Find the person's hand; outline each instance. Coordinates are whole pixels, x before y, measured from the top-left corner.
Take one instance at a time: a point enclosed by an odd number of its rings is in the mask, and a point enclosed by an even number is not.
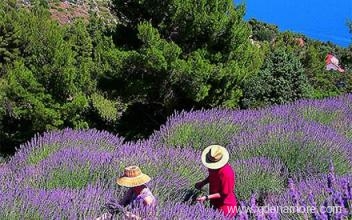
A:
[[[200,196],[202,197],[198,197],[196,200],[196,201],[201,202],[203,202],[207,199],[206,196]]]
[[[141,217],[138,216],[130,212],[126,212],[125,215],[127,218],[127,219],[132,220],[141,220]]]
[[[199,182],[198,182],[195,184],[195,188],[199,190],[201,190],[204,185],[202,181]]]
[[[108,213],[104,213],[103,215],[95,219],[96,220],[108,220],[112,218],[112,214]]]

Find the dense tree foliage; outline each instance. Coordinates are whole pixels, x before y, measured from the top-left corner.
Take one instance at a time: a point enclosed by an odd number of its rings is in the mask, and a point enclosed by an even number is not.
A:
[[[60,26],[54,21],[50,19],[50,15],[47,10],[39,5],[29,8],[20,7],[11,1],[11,4],[1,3],[0,40],[2,58],[0,60],[1,75],[0,100],[1,105],[0,116],[0,146],[2,151],[10,150],[16,145],[31,137],[34,133],[70,126],[76,128],[89,128],[89,120],[84,116],[90,110],[91,100],[91,95],[96,92],[96,81],[93,70],[94,63],[92,59],[92,42],[85,23],[81,21],[66,27]]]
[[[279,31],[277,26],[261,22],[255,19],[250,19],[248,22],[250,25],[252,29],[252,39],[256,41],[266,41],[271,42],[279,35]]]
[[[157,128],[176,110],[220,107],[229,108],[245,108],[290,102],[303,97],[318,98],[332,96],[352,91],[352,78],[349,70],[352,64],[352,55],[351,48],[341,48],[329,43],[314,41],[303,36],[288,32],[280,33],[276,26],[253,20],[247,22],[243,20],[245,6],[234,6],[233,0],[133,0],[125,1],[113,0],[111,12],[116,16],[117,24],[99,15],[92,13],[88,19],[77,19],[63,25],[52,18],[49,10],[52,5],[46,0],[32,0],[30,5],[22,6],[15,0],[0,1],[0,152],[12,152],[14,148],[38,132],[69,127],[82,129],[92,127],[117,132],[129,138],[137,138],[144,137]],[[347,71],[343,74],[325,71],[324,61],[327,51],[334,51]],[[297,44],[298,40],[304,40],[304,44]]]
[[[128,2],[118,1],[113,1],[118,19],[122,22],[118,29],[125,31],[124,35],[128,36],[134,41],[129,41],[123,38],[117,38],[116,43],[121,47],[114,53],[120,53],[120,65],[111,77],[119,82],[119,88],[124,95],[133,98],[138,98],[140,102],[155,103],[170,113],[175,109],[179,108],[224,106],[232,108],[237,107],[243,90],[239,86],[241,81],[250,76],[255,74],[261,65],[263,55],[258,48],[252,45],[248,39],[251,33],[249,26],[242,18],[244,13],[243,7],[235,8],[231,0],[216,1],[212,0],[204,0],[198,1],[186,0],[160,1],[162,0],[146,1],[133,0]]]
[[[208,108],[218,106],[233,108],[237,108],[243,93],[241,86],[242,81],[256,73],[259,69],[263,61],[263,51],[250,43],[249,39],[251,32],[249,25],[243,21],[244,7],[235,8],[231,0],[214,1],[210,0],[194,1],[190,0],[184,1],[141,1],[133,0],[128,2],[118,1],[113,1],[114,11],[120,22],[114,37],[115,48],[105,51],[104,61],[113,67],[114,71],[107,71],[99,81],[99,87],[107,93],[111,98],[121,98],[128,106],[121,122],[135,120],[134,126],[158,128],[162,121],[175,110],[196,108]]]
[[[267,57],[265,63],[257,76],[250,79],[245,86],[245,94],[243,100],[243,105],[246,107],[261,107],[273,104],[282,104],[291,102],[301,98],[309,97],[308,90],[309,84],[306,76],[304,73],[304,69],[299,59],[293,52],[287,51],[280,47],[273,49]]]
[[[249,23],[251,24],[253,32],[253,38],[257,44],[270,44],[271,51],[274,51],[280,48],[292,54],[294,59],[298,58],[302,66],[305,77],[307,77],[309,85],[306,89],[307,94],[304,97],[315,98],[321,98],[335,96],[352,91],[351,60],[351,48],[342,48],[329,42],[326,43],[310,39],[300,34],[289,32],[278,32],[273,25],[266,24],[255,20],[250,20]],[[345,68],[345,73],[340,73],[336,71],[325,71],[325,58],[328,52],[333,51],[334,53]],[[246,99],[250,96],[253,97],[259,97],[256,91],[252,89],[253,94],[249,94],[247,89]],[[270,52],[266,57],[266,64],[270,58]],[[261,105],[260,99],[264,99],[264,97],[260,97],[257,103]],[[287,60],[288,63],[294,60]],[[248,100],[243,100],[245,104]],[[301,97],[299,95],[295,97]],[[254,101],[254,106],[256,105]]]

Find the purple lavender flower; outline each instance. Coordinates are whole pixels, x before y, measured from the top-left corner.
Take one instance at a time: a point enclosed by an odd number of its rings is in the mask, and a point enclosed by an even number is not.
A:
[[[335,175],[333,163],[334,162],[330,161],[329,174],[328,172],[327,180],[328,188],[333,188],[333,186],[335,183]]]
[[[298,206],[299,206],[299,192],[298,192],[292,179],[290,178],[288,182],[289,184],[289,190],[291,198],[293,205]]]
[[[197,137],[200,149],[213,140],[223,140],[230,153],[230,162],[236,170],[236,194],[241,195],[253,191],[252,196],[244,196],[255,213],[239,212],[238,219],[291,219],[282,213],[265,213],[261,211],[262,205],[280,205],[311,206],[319,208],[318,204],[343,207],[342,212],[338,213],[315,212],[310,216],[314,219],[344,219],[351,210],[352,190],[350,184],[352,180],[352,141],[346,134],[352,122],[352,93],[338,98],[333,98],[322,101],[314,100],[302,100],[292,104],[259,110],[234,111],[218,109],[176,113],[156,132],[149,139],[124,143],[123,138],[101,131],[92,130],[76,131],[69,129],[37,135],[30,141],[22,145],[17,153],[5,164],[0,166],[0,219],[94,219],[104,213],[105,203],[112,199],[118,200],[124,195],[124,189],[116,185],[115,180],[127,165],[140,165],[143,171],[153,177],[149,186],[160,202],[155,217],[159,219],[226,219],[221,212],[206,207],[200,203],[192,204],[180,203],[190,188],[198,181],[206,176],[207,172],[200,160],[201,150],[193,149],[192,129],[184,133],[177,133],[185,139],[173,139],[182,142],[182,149],[167,144],[180,127],[200,128],[207,126]],[[304,213],[295,213],[296,218],[308,218]],[[257,200],[255,195],[266,195],[263,191],[269,195]],[[322,117],[330,114],[334,115],[326,120]],[[241,208],[246,205],[241,201]],[[113,205],[109,208],[118,207]]]
[[[241,201],[240,204],[240,208],[238,214],[238,219],[241,220],[247,220],[249,219],[248,212],[246,210],[247,206],[246,206],[245,202]]]

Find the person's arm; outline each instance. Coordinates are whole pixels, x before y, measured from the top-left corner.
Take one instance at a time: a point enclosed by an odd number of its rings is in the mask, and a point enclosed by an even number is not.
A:
[[[150,196],[145,197],[143,201],[143,204],[146,209],[145,212],[146,210],[146,216],[152,217],[155,216],[156,206],[156,201],[155,197],[150,195]]]
[[[151,196],[146,196],[143,200],[143,204],[147,211],[146,215],[152,215],[151,209],[150,211],[149,209],[149,205],[150,206],[153,204],[154,200],[155,199]],[[140,216],[131,212],[127,212],[126,211],[125,216],[132,220],[136,220],[143,219]]]
[[[149,206],[153,204],[154,198],[153,200],[152,196],[148,196],[144,198],[143,203],[144,206]]]
[[[207,200],[217,199],[221,198],[221,197],[220,193],[214,193],[216,194],[205,195],[207,196],[202,196],[196,199],[198,200],[196,201],[203,202]]]
[[[224,174],[223,172],[220,176],[221,187],[219,192],[207,196],[203,196],[198,198],[197,201],[203,202],[206,200],[218,199],[227,195],[231,193],[233,193],[235,180],[235,173],[233,172],[234,173],[230,173]]]
[[[204,184],[205,185],[209,183],[209,175],[207,178],[203,180]]]
[[[195,186],[195,188],[200,190],[203,186],[209,183],[209,177],[207,177],[207,178],[201,181],[196,183]]]

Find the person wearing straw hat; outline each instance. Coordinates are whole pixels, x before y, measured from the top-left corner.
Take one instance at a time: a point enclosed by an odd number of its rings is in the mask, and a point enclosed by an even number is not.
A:
[[[124,207],[131,205],[131,208],[142,207],[147,209],[147,210],[151,211],[155,208],[156,204],[156,199],[150,190],[146,185],[151,179],[148,175],[144,174],[138,166],[129,166],[124,169],[124,174],[116,180],[117,184],[121,186],[129,188],[121,201],[119,205],[113,204],[106,204],[109,206],[118,206],[120,205]],[[125,212],[125,216],[129,219],[140,219],[142,218],[130,212]],[[102,218],[98,220],[112,218],[112,214],[105,214],[107,218]],[[148,215],[153,213],[149,212]]]
[[[209,195],[198,197],[196,201],[203,202],[209,200],[211,205],[215,208],[224,213],[224,215],[232,217],[236,216],[237,212],[237,199],[234,192],[235,184],[235,173],[229,163],[229,154],[226,148],[219,145],[212,145],[207,147],[203,150],[201,158],[204,166],[208,168],[208,172],[209,174],[207,178],[195,184],[195,188],[200,190],[204,185],[209,184]]]
[[[125,168],[124,175],[117,179],[117,184],[121,186],[128,187],[129,189],[121,203],[124,206],[131,204],[133,206],[137,205],[150,206],[155,205],[156,201],[155,197],[150,190],[146,185],[151,179],[148,175],[144,174],[138,166],[130,166]]]

